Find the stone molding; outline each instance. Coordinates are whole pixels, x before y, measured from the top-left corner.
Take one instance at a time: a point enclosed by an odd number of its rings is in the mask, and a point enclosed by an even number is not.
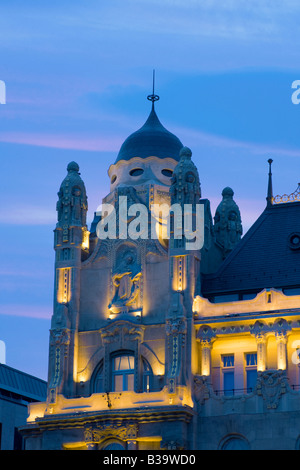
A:
[[[124,441],[124,442],[137,439],[138,434],[138,425],[135,423],[124,424],[121,420],[120,422],[113,424],[114,423],[95,426],[89,426],[84,429],[84,438],[87,445],[94,444],[98,444],[108,439],[118,439]]]

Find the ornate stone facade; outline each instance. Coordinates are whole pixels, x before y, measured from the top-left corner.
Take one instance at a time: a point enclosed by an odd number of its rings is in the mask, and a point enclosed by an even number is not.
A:
[[[118,221],[115,238],[101,238],[96,234],[100,224],[104,224],[104,213],[96,213],[90,228],[86,226],[87,196],[77,163],[71,162],[58,193],[57,211],[58,219],[55,231],[55,278],[54,307],[49,340],[49,373],[47,402],[29,406],[28,425],[23,428],[27,448],[108,450],[119,449],[177,450],[214,449],[289,449],[299,447],[300,393],[299,355],[300,345],[300,319],[299,250],[290,237],[300,232],[299,202],[273,206],[269,180],[267,210],[242,239],[241,213],[233,198],[233,189],[226,187],[222,193],[223,199],[217,208],[213,222],[209,201],[202,198],[199,173],[192,159],[192,152],[162,126],[156,114],[153,101],[151,112],[144,126],[126,139],[115,162],[109,167],[110,189],[102,204],[111,204]],[[192,224],[186,228],[184,215],[170,217],[170,238],[166,236],[168,218],[150,209],[159,203],[189,207]],[[133,208],[142,203],[150,214],[141,236],[133,240],[126,235],[133,218]],[[189,251],[187,244],[196,221],[199,205],[203,211],[204,245]],[[281,231],[269,255],[264,255],[274,236],[274,227]],[[177,224],[185,227],[184,236],[179,240],[175,235]],[[124,217],[122,204],[125,200],[129,210]],[[283,265],[288,257],[289,269]]]

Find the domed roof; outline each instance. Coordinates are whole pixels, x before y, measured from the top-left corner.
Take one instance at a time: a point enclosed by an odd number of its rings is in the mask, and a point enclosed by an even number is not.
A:
[[[122,145],[115,163],[121,160],[127,161],[135,157],[146,158],[150,156],[155,156],[159,158],[172,158],[179,161],[179,152],[183,146],[180,140],[163,126],[159,120],[153,106],[152,109],[146,122],[140,129],[129,136]]]
[[[71,197],[73,188],[80,189],[83,197],[86,198],[86,191],[84,183],[80,176],[79,169],[79,165],[73,161],[68,164],[67,169],[68,173],[62,182],[60,188],[58,195],[66,197]]]

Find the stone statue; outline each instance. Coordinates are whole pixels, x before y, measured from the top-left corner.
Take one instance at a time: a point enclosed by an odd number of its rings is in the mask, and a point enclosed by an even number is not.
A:
[[[119,253],[119,261],[115,269],[112,274],[112,280],[115,291],[113,298],[108,307],[112,313],[121,313],[128,312],[129,308],[134,304],[137,299],[140,290],[139,281],[141,277],[141,269],[136,262],[136,256],[134,250],[128,249]]]
[[[223,199],[217,208],[214,219],[214,230],[217,244],[221,247],[224,255],[225,255],[233,249],[241,238],[242,232],[241,215],[238,207],[233,198],[234,193],[232,189],[226,186],[222,192]]]

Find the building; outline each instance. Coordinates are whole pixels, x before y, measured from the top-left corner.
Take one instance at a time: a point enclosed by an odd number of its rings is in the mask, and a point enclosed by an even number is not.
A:
[[[15,369],[4,364],[0,364],[0,450],[23,450],[23,441],[21,433],[19,431],[19,427],[25,425],[28,415],[28,404],[45,400],[47,396],[47,383],[40,379]]]
[[[96,213],[90,228],[86,226],[87,200],[86,189],[75,161],[68,165],[67,174],[59,189],[57,207],[58,220],[55,230],[55,293],[49,345],[49,375],[47,401],[30,404],[27,425],[21,429],[28,449],[136,449],[140,450],[171,449],[298,449],[300,433],[300,384],[298,351],[300,344],[300,191],[281,198],[273,195],[270,159],[266,208],[243,238],[241,215],[231,188],[225,187],[216,214],[212,215],[209,201],[202,197],[198,171],[192,160],[192,152],[174,135],[163,127],[157,116],[154,105],[158,97],[153,94],[148,97],[152,104],[151,112],[144,125],[125,140],[114,163],[109,167],[110,191],[103,201],[104,207],[114,207],[110,219],[104,211]],[[170,238],[167,231],[169,219],[157,207],[163,203],[183,209],[170,217]],[[188,247],[200,219],[204,242],[199,246]],[[146,207],[148,219],[137,216],[136,205]],[[183,213],[187,204],[191,223],[188,228]],[[178,225],[185,228],[183,236],[175,236]],[[115,238],[104,234],[115,230]]]

